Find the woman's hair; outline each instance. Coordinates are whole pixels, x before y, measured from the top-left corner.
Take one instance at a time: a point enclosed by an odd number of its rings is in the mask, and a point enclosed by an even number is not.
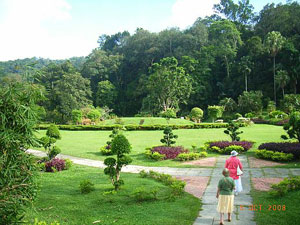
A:
[[[224,168],[222,172],[222,174],[226,177],[230,176],[229,175],[229,170],[226,168]]]

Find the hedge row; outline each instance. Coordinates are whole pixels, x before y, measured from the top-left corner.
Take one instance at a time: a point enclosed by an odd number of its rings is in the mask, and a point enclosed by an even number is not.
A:
[[[263,143],[257,148],[260,150],[268,150],[276,152],[290,153],[294,155],[294,157],[299,159],[300,157],[300,143],[296,142],[277,142],[279,143],[274,142],[271,142],[267,143]]]
[[[197,123],[193,124],[189,124],[183,125],[185,124],[177,125],[130,125],[132,124],[124,125],[72,125],[57,125],[57,127],[61,130],[75,130],[73,131],[80,130],[112,130],[116,128],[120,129],[124,128],[129,131],[136,130],[163,130],[167,127],[171,127],[173,129],[192,129],[213,128],[225,128],[229,125],[226,123]],[[36,128],[41,129],[46,129],[51,125],[47,124],[41,124]],[[245,126],[245,124],[240,124],[241,128]]]
[[[267,124],[281,126],[286,125],[284,124],[288,123],[289,119],[279,119],[273,118],[268,120],[257,118],[253,118],[250,120],[256,124]]]

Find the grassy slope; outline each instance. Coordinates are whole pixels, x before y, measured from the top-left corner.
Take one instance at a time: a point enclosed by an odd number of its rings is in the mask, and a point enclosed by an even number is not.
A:
[[[154,187],[159,187],[161,196],[170,189],[154,180],[139,178],[137,174],[123,174],[121,175],[125,182],[125,186],[115,195],[108,195],[104,196],[103,192],[111,190],[112,186],[109,182],[108,177],[103,174],[103,170],[80,166],[75,166],[69,170],[57,173],[42,173],[41,178],[41,190],[34,204],[34,209],[27,210],[25,220],[33,222],[35,218],[49,222],[56,220],[63,224],[71,225],[86,224],[91,224],[95,221],[102,221],[98,224],[103,224],[107,225],[111,224],[128,225],[128,224],[143,225],[169,225],[173,224],[184,225],[192,224],[197,216],[201,204],[199,200],[187,193],[173,202],[171,201],[162,200],[137,203],[132,196],[132,192],[138,187],[144,186],[147,189]],[[89,179],[95,184],[96,190],[88,194],[80,194],[79,189],[80,180]]]
[[[62,153],[75,156],[100,160],[104,160],[105,156],[102,156],[99,151],[100,146],[103,146],[109,138],[110,131],[61,131],[62,139],[57,142],[57,145],[62,148]],[[145,148],[161,144],[160,141],[163,135],[163,131],[131,131],[125,133],[133,147],[131,155],[133,159],[133,164],[137,165],[156,166],[181,166],[180,162],[168,160],[159,162],[148,159],[143,155]],[[213,140],[229,140],[228,136],[223,133],[224,129],[196,129],[190,130],[180,129],[173,132],[179,136],[176,144],[184,146],[186,148],[190,148],[194,144],[198,146],[203,145],[206,141]],[[253,125],[249,127],[241,128],[244,132],[241,136],[242,139],[252,140],[256,142],[255,146],[257,147],[261,142],[280,141],[280,137],[284,132],[281,126],[263,125]],[[44,135],[46,131],[41,131],[39,135]]]
[[[300,191],[290,192],[283,197],[272,197],[266,192],[253,191],[252,194],[253,199],[253,203],[258,209],[258,205],[262,205],[261,206],[262,211],[258,210],[255,213],[255,219],[258,225],[265,225],[269,224],[276,225],[286,225],[291,224],[295,225],[300,224],[300,206],[299,202],[300,198]],[[286,209],[285,211],[279,210],[278,205],[282,206],[285,205]],[[269,206],[272,206],[275,205],[277,210],[269,210]]]
[[[129,124],[139,125],[141,120],[143,119],[144,121],[143,125],[153,125],[162,124],[160,125],[169,124],[194,124],[191,121],[183,119],[170,119],[168,122],[165,118],[155,117],[121,117],[118,119],[121,119],[124,123],[124,125]],[[116,120],[114,119],[110,119],[112,120],[106,120],[102,122],[99,123],[99,125],[111,125],[116,124]]]

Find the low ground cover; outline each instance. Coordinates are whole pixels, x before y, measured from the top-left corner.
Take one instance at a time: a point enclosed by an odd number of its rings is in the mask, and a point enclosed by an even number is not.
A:
[[[112,131],[65,131],[61,130],[62,139],[57,141],[57,145],[59,145],[63,154],[98,160],[104,160],[106,156],[101,155],[99,148],[105,145]],[[133,147],[130,156],[133,160],[132,164],[150,166],[159,166],[192,167],[189,165],[185,165],[180,162],[171,160],[155,161],[148,159],[144,156],[145,148],[152,146],[156,146],[161,144],[160,141],[162,135],[162,131],[126,131],[124,133]],[[209,141],[226,140],[230,141],[228,135],[224,134],[224,129],[207,129],[187,130],[181,129],[183,130],[174,130],[174,134],[178,135],[178,139],[176,141],[176,145],[185,147],[190,149],[192,145],[196,145],[198,147],[203,146],[205,142]],[[282,127],[269,125],[254,125],[242,128],[240,129],[245,132],[241,135],[241,140],[246,139],[255,141],[254,148],[265,142],[280,141],[280,136],[285,133]],[[42,136],[46,133],[43,130],[37,135]],[[209,154],[208,157],[218,155],[216,154]]]
[[[113,189],[111,183],[101,169],[79,166],[73,166],[70,170],[57,173],[42,173],[40,177],[41,190],[35,203],[34,208],[27,211],[25,219],[32,223],[36,217],[41,221],[51,222],[57,220],[62,225],[66,224],[71,225],[99,223],[107,225],[114,224],[128,225],[126,224],[137,224],[150,225],[155,224],[159,225],[184,224],[192,224],[197,216],[201,205],[200,200],[186,193],[172,201],[165,200],[161,197],[171,192],[169,187],[154,180],[140,178],[139,174],[131,174],[123,173],[122,175],[127,183],[115,194],[103,194]],[[154,189],[159,189],[159,200],[153,201],[137,202],[133,195],[135,188]],[[80,182],[88,178],[94,185],[95,190],[87,194],[81,194],[79,187]]]

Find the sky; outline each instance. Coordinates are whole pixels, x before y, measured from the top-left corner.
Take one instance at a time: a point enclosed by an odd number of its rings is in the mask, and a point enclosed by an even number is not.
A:
[[[76,56],[86,56],[91,53],[92,49],[98,47],[97,41],[99,36],[103,34],[109,35],[126,30],[133,34],[136,28],[140,27],[148,30],[152,32],[157,32],[172,27],[178,27],[183,30],[192,25],[198,17],[204,17],[213,14],[213,5],[219,3],[220,0],[0,0],[0,61],[4,61],[18,59],[36,57],[55,59],[64,59]],[[275,2],[275,5],[286,0],[249,0],[254,7],[257,13],[268,3]]]

